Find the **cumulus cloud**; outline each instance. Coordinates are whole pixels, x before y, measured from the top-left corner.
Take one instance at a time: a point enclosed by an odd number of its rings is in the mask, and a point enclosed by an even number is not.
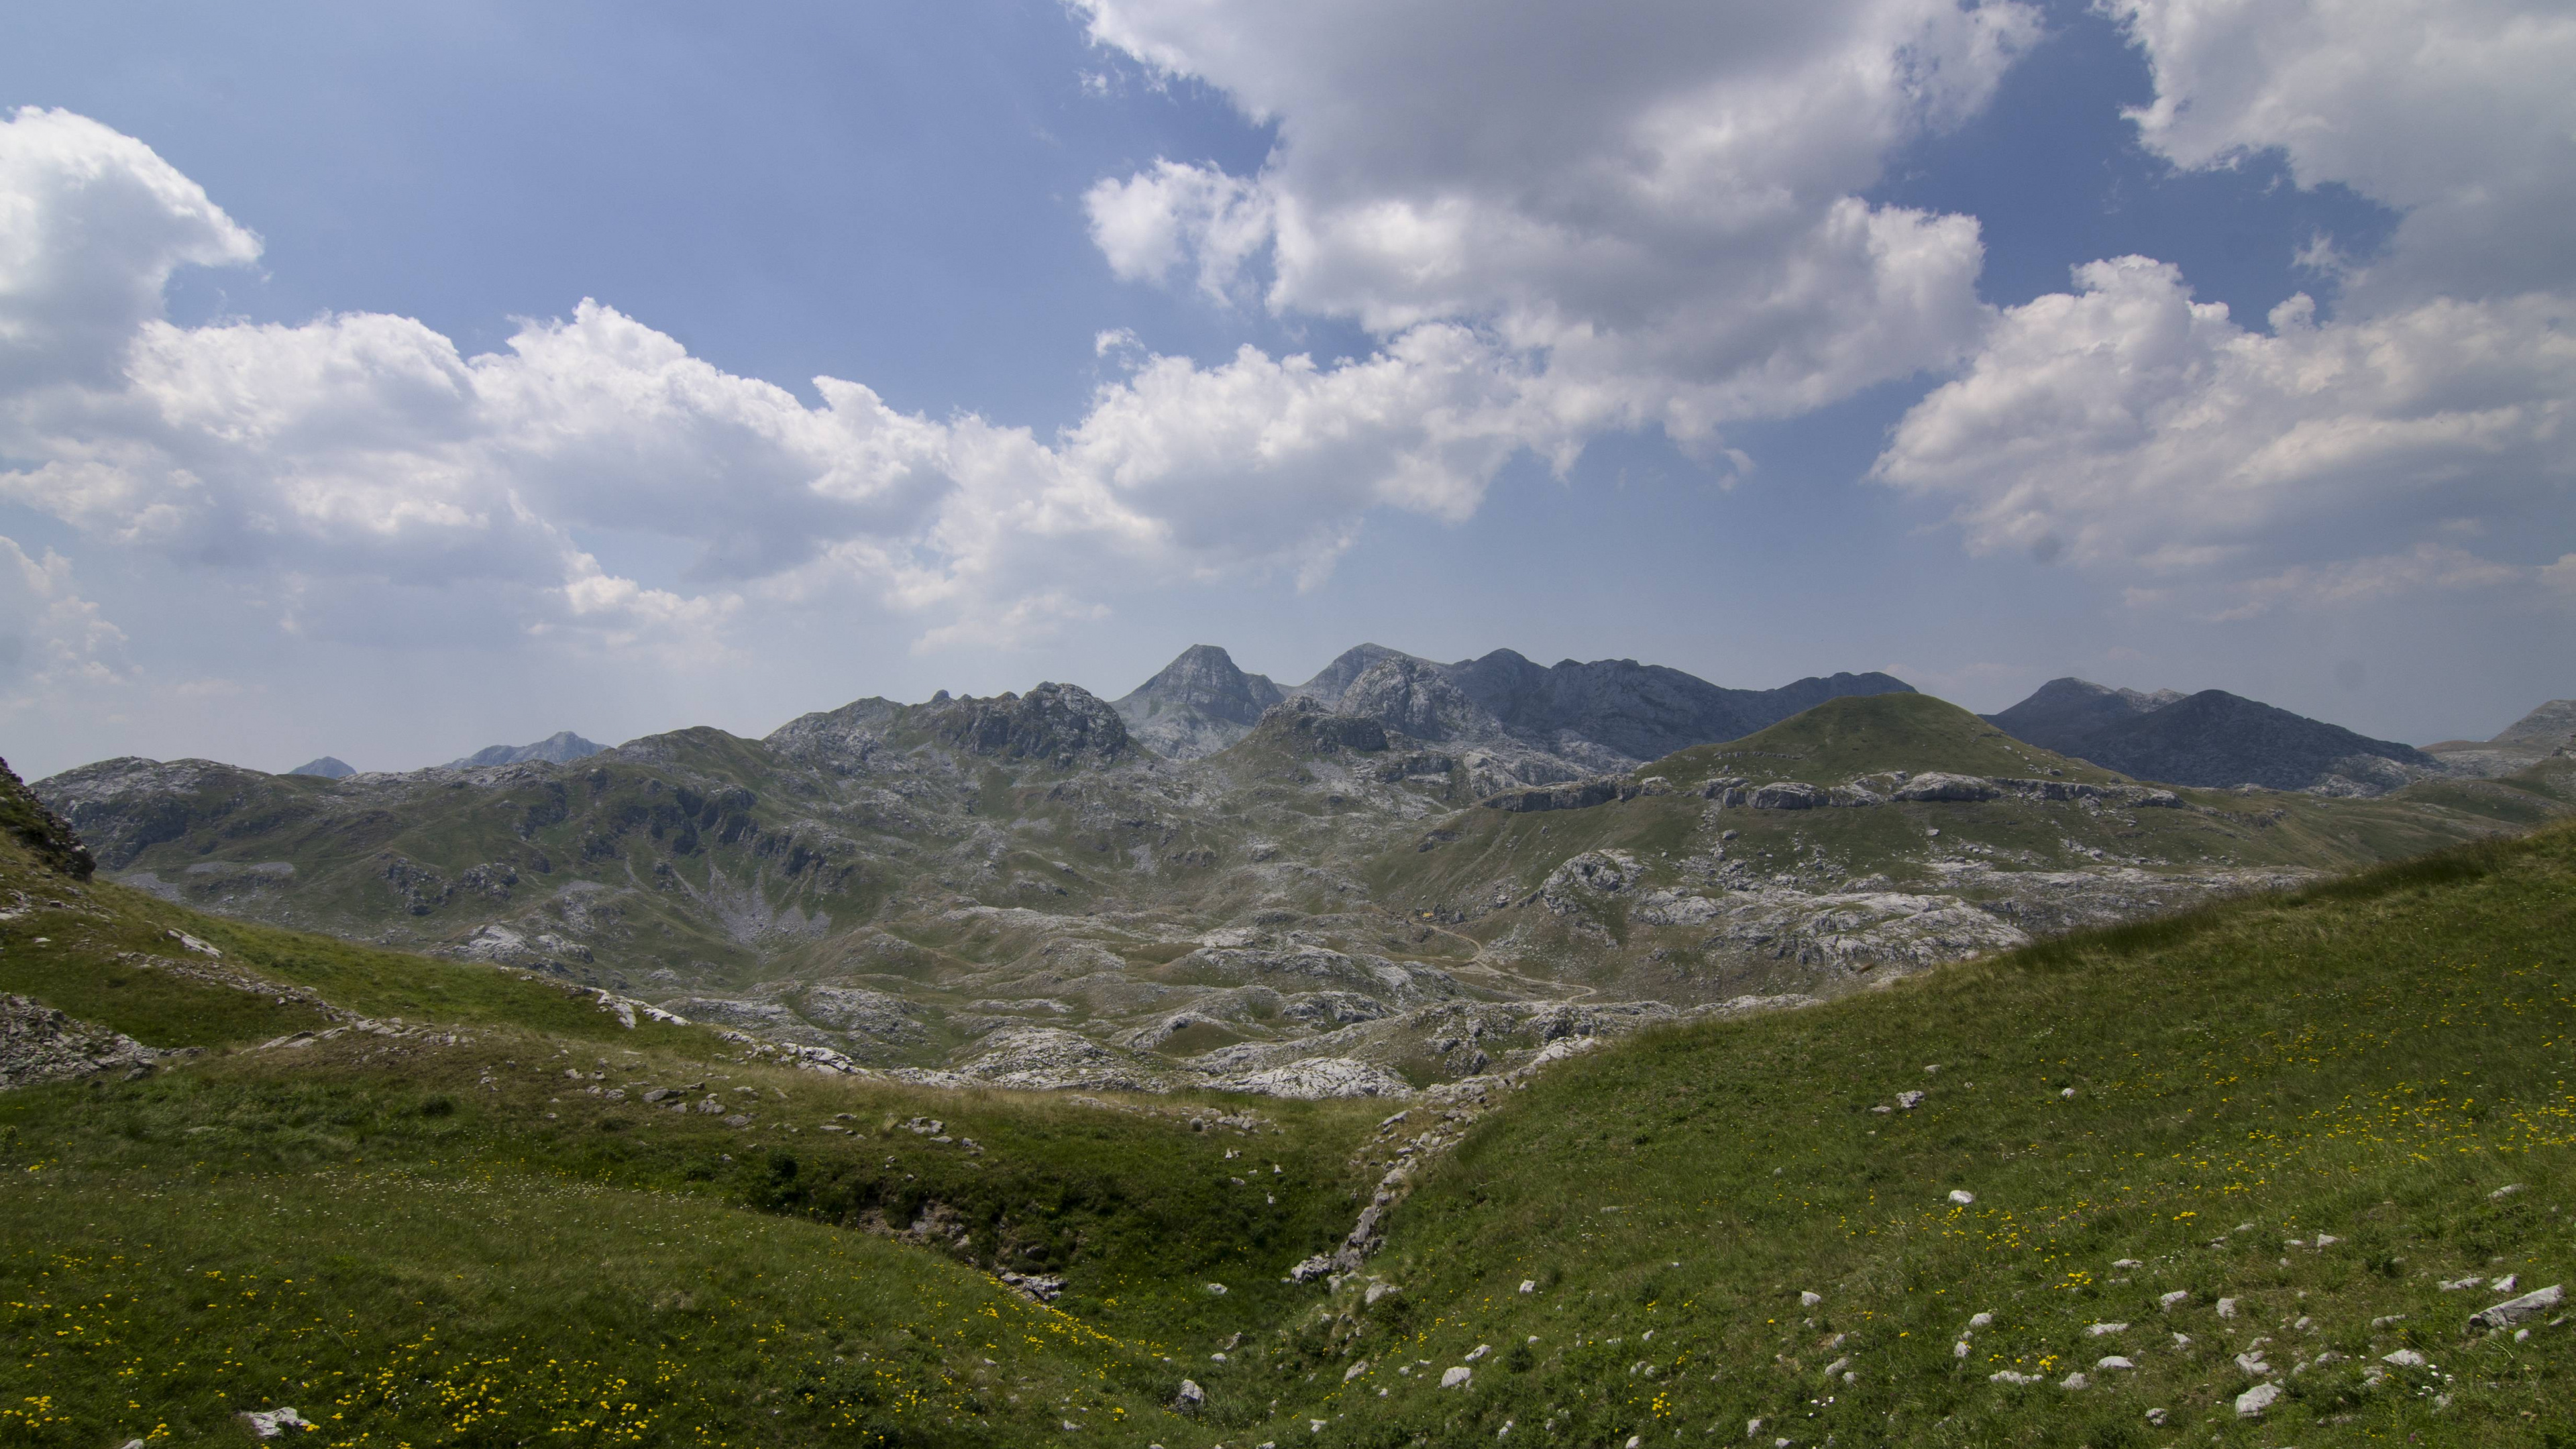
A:
[[[2303,184],[2343,183],[2406,213],[2387,255],[2357,263],[2317,237],[2303,257],[2344,284],[2339,314],[2327,321],[2303,294],[2272,310],[2268,333],[2239,325],[2222,305],[2197,302],[2177,268],[2132,256],[2077,267],[2075,287],[1999,314],[1968,366],[1904,417],[1875,466],[1880,480],[1951,502],[1973,550],[2028,546],[2040,555],[2218,579],[2246,613],[2293,598],[2351,598],[2533,578],[2532,572],[2415,544],[2463,514],[2528,519],[2561,531],[2575,527],[2576,283],[2563,242],[2566,216],[2576,209],[2576,94],[2563,81],[2576,56],[2576,20],[2561,9],[2473,0],[2463,4],[2112,0],[2154,70],[2155,100],[2132,114],[2146,143],[2182,167],[2220,167],[2251,151],[2278,149]]]
[[[1983,316],[1973,291],[1983,252],[1974,220],[1860,202],[1892,147],[1974,112],[2039,25],[2021,3],[1873,0],[1803,6],[1731,4],[1565,8],[1534,3],[1381,5],[1342,0],[1295,6],[1177,0],[1078,0],[1095,39],[1165,73],[1202,79],[1278,130],[1277,145],[1255,177],[1171,161],[1096,186],[1088,197],[1095,239],[1119,276],[1161,280],[1186,271],[1202,291],[1232,297],[1263,264],[1270,308],[1352,319],[1383,337],[1431,324],[1476,326],[1525,359],[1552,413],[1587,429],[1657,423],[1683,442],[1706,442],[1726,421],[1804,411],[1873,383],[1950,363],[1973,338]]]
[[[2302,185],[2341,182],[2404,213],[2389,257],[2356,281],[2401,297],[2505,295],[2567,286],[2566,223],[2576,204],[2576,15],[2562,5],[2496,0],[2329,0],[2252,4],[2239,0],[2109,0],[2152,66],[2157,94],[2133,115],[2145,143],[2182,167],[2222,166],[2241,153],[2278,148]]]
[[[1278,571],[1319,578],[1372,509],[1464,518],[1507,459],[1527,448],[1568,463],[1599,410],[1542,381],[1488,331],[1448,324],[1414,327],[1369,358],[1327,366],[1250,349],[1211,367],[1104,340],[1131,363],[1077,424],[1051,440],[965,414],[939,421],[896,411],[861,383],[816,378],[817,404],[694,358],[674,339],[593,300],[563,318],[525,322],[502,350],[472,357],[417,320],[346,313],[297,324],[174,325],[160,314],[159,291],[173,265],[247,260],[255,245],[196,189],[132,139],[63,112],[24,112],[0,128],[0,214],[12,219],[0,280],[26,379],[0,393],[0,497],[55,517],[93,539],[262,580],[281,629],[306,637],[414,644],[427,629],[453,644],[540,637],[713,653],[743,611],[858,588],[924,617],[928,640],[1010,641],[1092,618],[1103,595],[1154,582]],[[596,530],[690,540],[700,549],[684,580],[647,583],[613,573],[583,541]],[[131,231],[145,239],[99,250],[127,267],[115,307],[66,308],[46,292],[59,276],[108,266],[80,249]]]
[[[2320,327],[2304,295],[2275,308],[2269,334],[2239,327],[2222,304],[2197,301],[2174,266],[2133,256],[2080,267],[2077,293],[2045,295],[2004,313],[1973,364],[1904,417],[1875,467],[1882,480],[1954,501],[1972,548],[2051,547],[2073,560],[2172,566],[2259,558],[2286,534],[2366,523],[2402,530],[2469,513],[2520,506],[2569,482],[2576,388],[2576,308],[2548,294],[2492,304],[2439,300],[2392,315]]]

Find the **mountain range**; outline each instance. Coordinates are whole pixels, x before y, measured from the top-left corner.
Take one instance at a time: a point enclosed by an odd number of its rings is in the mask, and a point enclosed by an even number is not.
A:
[[[674,1015],[936,1082],[1095,1088],[1217,1087],[1289,1095],[1374,1094],[1530,1060],[1554,1041],[1685,1019],[1746,999],[1817,999],[2087,924],[2124,921],[2527,825],[2576,810],[2576,763],[2546,755],[2502,780],[2430,779],[2381,792],[2174,790],[2038,744],[1883,675],[1835,675],[1767,691],[1730,690],[1625,660],[1540,666],[1509,652],[1449,665],[1364,645],[1291,690],[1237,669],[1221,649],[1194,648],[1115,706],[1070,683],[908,704],[872,698],[801,716],[758,740],[696,726],[590,755],[331,778],[265,775],[209,761],[104,760],[33,784],[116,881],[191,907],[562,978]],[[2171,702],[2143,711],[2209,728],[2270,716]]]
[[[1245,737],[1268,709],[1295,695],[1340,714],[1368,717],[1418,740],[1477,747],[1532,780],[1624,768],[1698,744],[1739,738],[1835,697],[1912,691],[1910,686],[1881,672],[1812,677],[1772,690],[1725,689],[1675,669],[1628,660],[1566,661],[1545,668],[1508,648],[1447,665],[1375,644],[1362,644],[1338,656],[1313,678],[1286,691],[1264,675],[1244,673],[1219,646],[1195,645],[1114,706],[1139,741],[1165,756],[1186,760],[1212,754]]]
[[[2489,742],[2455,741],[2423,748],[2367,736],[2217,689],[2186,695],[2171,689],[2145,692],[2068,677],[2051,681],[2017,704],[1986,719],[2023,741],[2099,764],[2136,778],[2207,788],[2251,787],[2371,796],[2424,778],[2509,775],[2576,739],[2576,701],[2547,702]]]

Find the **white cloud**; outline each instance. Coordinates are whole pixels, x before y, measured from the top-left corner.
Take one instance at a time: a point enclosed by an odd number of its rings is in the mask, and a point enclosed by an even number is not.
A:
[[[2469,516],[2576,531],[2576,269],[2565,246],[2566,217],[2576,212],[2576,20],[2561,8],[2513,4],[2105,0],[2149,58],[2158,92],[2134,117],[2147,144],[2182,167],[2224,167],[2248,152],[2278,148],[2302,184],[2343,183],[2405,213],[2386,255],[2357,261],[2317,236],[2299,260],[2342,285],[2339,316],[2325,322],[2305,295],[2273,310],[2269,335],[2239,325],[2221,305],[2196,302],[2176,268],[2136,256],[2079,267],[2074,292],[2044,296],[1999,316],[1961,377],[1931,393],[1896,428],[1875,469],[1881,480],[1952,501],[1972,549],[2018,548],[2219,581],[2240,614],[2295,599],[2452,587],[2464,576],[2413,545]],[[2132,586],[2133,600],[2170,597],[2170,586]]]
[[[0,390],[0,454],[22,462],[0,476],[0,496],[103,540],[244,580],[286,633],[345,642],[502,644],[530,637],[709,656],[746,612],[859,587],[922,618],[927,640],[1012,640],[1088,618],[1103,599],[1173,580],[1284,572],[1317,579],[1375,509],[1465,518],[1508,458],[1529,447],[1567,464],[1605,405],[1540,378],[1487,331],[1451,325],[1416,326],[1367,359],[1330,365],[1248,349],[1215,367],[1150,355],[1113,333],[1099,344],[1127,364],[1079,423],[1052,441],[964,414],[941,422],[896,411],[859,383],[818,377],[819,406],[694,358],[674,339],[591,300],[563,319],[524,322],[503,351],[471,357],[421,322],[379,314],[338,314],[303,323],[176,326],[158,315],[158,289],[176,260],[240,260],[235,251],[107,246],[130,259],[153,303],[78,313],[79,326],[18,334],[21,358],[47,381]],[[81,119],[43,112],[0,125],[0,172],[20,187],[0,200],[23,244],[0,259],[0,292],[45,313],[44,286],[72,265],[57,252],[115,230],[246,237],[147,149]],[[579,541],[594,530],[692,541],[700,552],[685,581],[620,577]],[[110,374],[75,364],[114,356]]]
[[[2059,545],[2071,560],[2189,568],[2268,554],[2290,533],[2363,526],[2402,530],[2563,491],[2576,467],[2576,309],[2548,295],[2498,303],[2429,302],[2396,315],[2319,327],[2304,296],[2276,308],[2271,335],[2238,327],[2223,304],[2196,302],[2176,268],[2135,256],[2081,267],[2078,293],[2045,295],[2004,313],[1967,374],[1934,391],[1901,421],[1876,466],[1882,480],[1955,503],[1974,549]]]
[[[1949,364],[1983,320],[1973,289],[1983,254],[1974,220],[1861,203],[1891,147],[1974,112],[2039,26],[2029,6],[1940,0],[1846,0],[1842,4],[1565,7],[1527,2],[1384,5],[1345,0],[1293,6],[1177,0],[1078,0],[1096,39],[1166,73],[1201,78],[1278,131],[1277,145],[1256,177],[1167,160],[1089,193],[1095,239],[1119,276],[1162,280],[1187,267],[1201,291],[1232,297],[1265,257],[1271,309],[1351,318],[1383,337],[1434,322],[1488,329],[1554,395],[1549,410],[1586,428],[1657,423],[1685,442],[1704,442],[1729,420],[1801,412],[1875,382]]]
[[[2432,294],[2476,297],[2566,287],[2568,218],[2576,206],[2576,14],[2561,4],[2477,0],[2106,0],[2151,61],[2157,96],[2135,114],[2144,142],[2182,167],[2225,165],[2238,153],[2279,148],[2302,186],[2338,181],[2405,213],[2389,258],[2368,270],[2361,284],[2409,300]]]

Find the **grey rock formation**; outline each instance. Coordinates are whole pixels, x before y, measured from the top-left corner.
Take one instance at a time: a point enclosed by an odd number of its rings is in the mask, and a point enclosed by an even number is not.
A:
[[[1243,673],[1224,649],[1210,645],[1193,645],[1136,690],[1112,704],[1138,742],[1157,753],[1175,759],[1199,758],[1227,747],[1247,734],[1267,710],[1283,701],[1285,693],[1266,676]]]
[[[24,996],[0,995],[0,1089],[81,1078],[107,1072],[138,1074],[150,1071],[160,1053],[109,1028],[69,1018],[63,1013]]]
[[[1079,686],[1047,682],[1036,686],[1023,696],[1006,693],[990,699],[963,698],[922,707],[928,729],[936,737],[972,754],[1056,765],[1061,768],[1118,763],[1135,755],[1136,747],[1117,712]]]
[[[1389,659],[1408,660],[1427,666],[1433,662],[1373,643],[1365,643],[1344,652],[1311,679],[1291,690],[1290,694],[1305,696],[1328,708],[1338,707],[1347,688],[1373,665]]]
[[[339,779],[347,778],[358,773],[355,768],[334,756],[326,755],[304,763],[287,772],[289,775]]]
[[[454,769],[498,766],[530,762],[569,763],[600,753],[607,748],[569,731],[561,731],[535,743],[519,746],[494,745],[450,762],[439,768]],[[295,773],[332,773],[309,766]],[[340,763],[327,758],[314,765]],[[353,773],[344,764],[338,774]]]
[[[2468,1322],[2471,1329],[2504,1327],[2559,1307],[2564,1301],[2564,1285],[2552,1285],[2488,1307],[2471,1316]]]
[[[1439,667],[1405,655],[1379,659],[1350,681],[1335,703],[1338,712],[1375,719],[1389,728],[1418,739],[1437,742],[1489,739],[1501,733],[1501,722],[1479,706],[1445,677]]]

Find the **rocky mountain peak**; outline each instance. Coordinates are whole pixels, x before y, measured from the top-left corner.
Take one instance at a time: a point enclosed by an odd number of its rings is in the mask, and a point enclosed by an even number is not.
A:
[[[334,756],[324,755],[286,772],[290,775],[337,779],[347,778],[358,773],[355,768]]]
[[[963,698],[924,706],[931,735],[977,755],[1051,763],[1068,769],[1080,764],[1110,764],[1132,757],[1137,749],[1121,717],[1110,706],[1079,686],[1049,682],[1037,685],[1024,696],[1006,693],[989,699]]]
[[[1418,739],[1438,741],[1489,736],[1500,731],[1499,721],[1446,678],[1438,665],[1406,655],[1390,653],[1368,665],[1343,690],[1336,705],[1340,713],[1373,719],[1389,728]]]
[[[1225,649],[1210,645],[1193,645],[1132,693],[1114,702],[1113,707],[1138,741],[1161,755],[1184,759],[1204,756],[1239,740],[1271,707],[1283,700],[1283,691],[1267,677],[1240,671]]]
[[[1281,689],[1265,676],[1248,674],[1238,668],[1224,648],[1203,644],[1189,647],[1149,681],[1114,704],[1124,718],[1140,712],[1150,717],[1174,706],[1192,709],[1212,717],[1248,726],[1257,723],[1264,712],[1285,698]]]
[[[1430,661],[1373,643],[1363,643],[1338,656],[1314,677],[1290,692],[1307,696],[1328,707],[1339,707],[1349,686],[1373,665],[1388,659],[1402,659],[1428,665]]]

